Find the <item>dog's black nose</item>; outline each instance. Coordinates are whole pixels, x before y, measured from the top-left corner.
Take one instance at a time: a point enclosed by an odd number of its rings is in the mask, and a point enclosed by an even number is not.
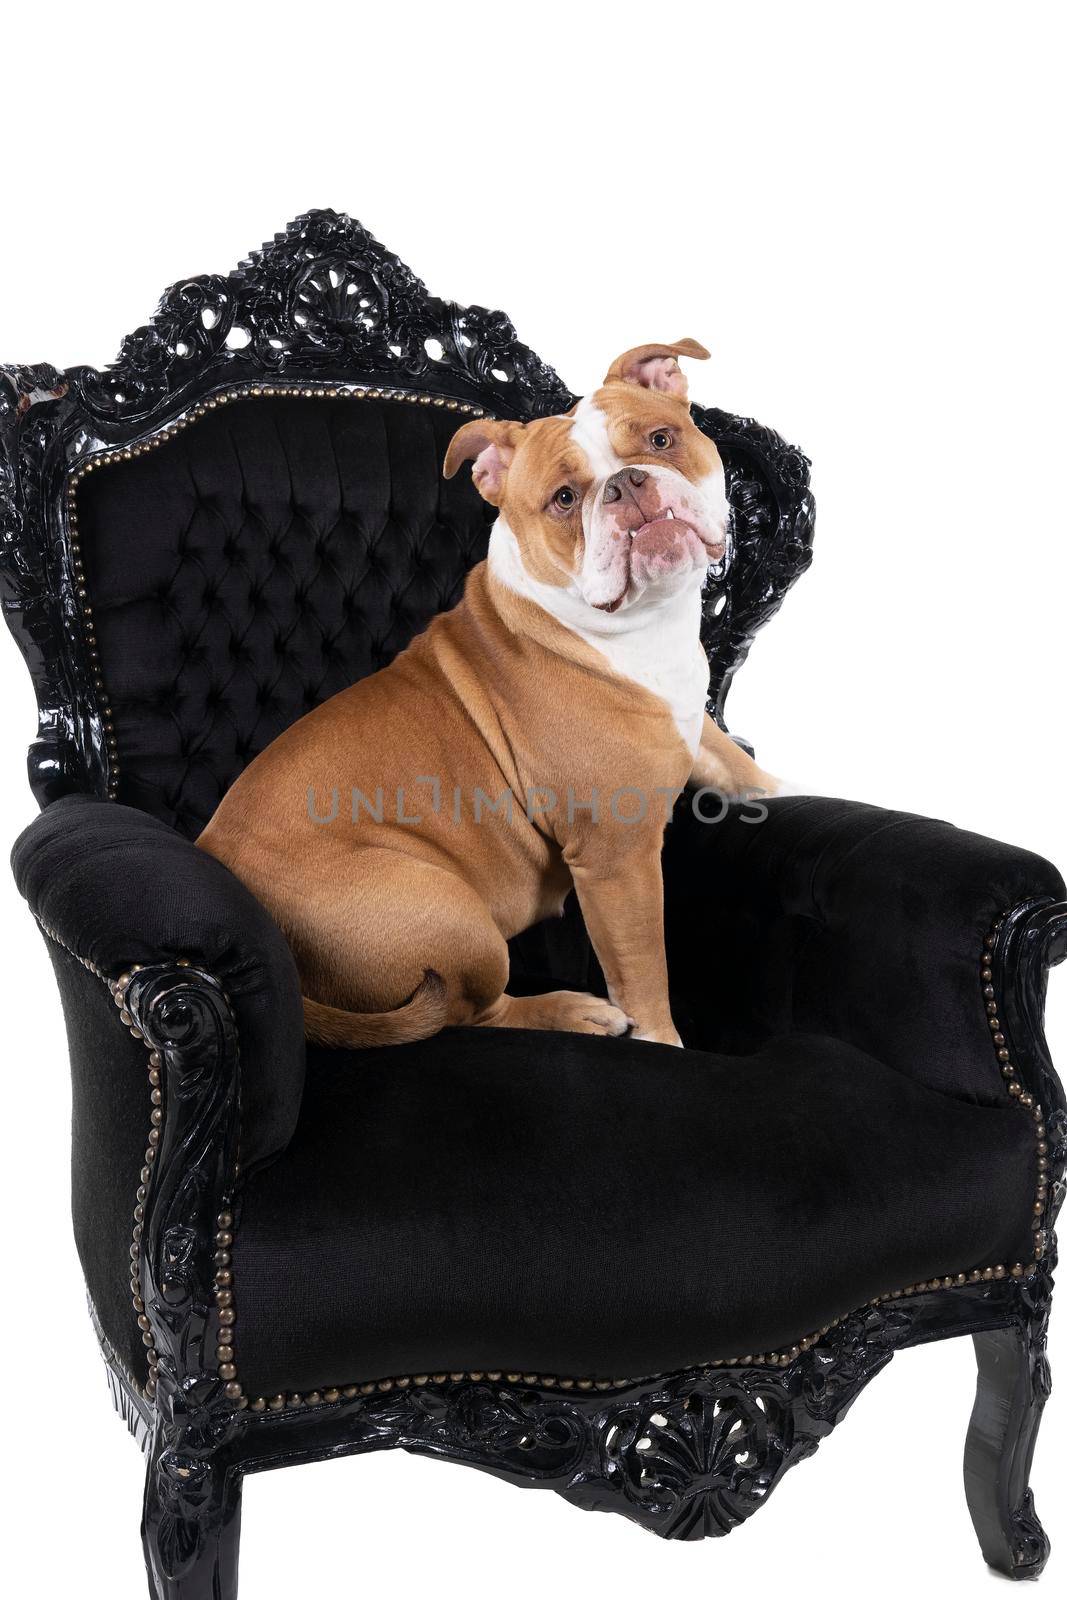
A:
[[[603,495],[603,503],[612,504],[620,500],[624,492],[641,486],[648,478],[648,472],[635,466],[621,469],[611,476],[606,483]]]

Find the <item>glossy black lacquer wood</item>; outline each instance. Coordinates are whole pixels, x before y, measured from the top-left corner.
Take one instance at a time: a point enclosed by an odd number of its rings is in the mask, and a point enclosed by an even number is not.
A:
[[[1013,1060],[1044,1115],[1048,1197],[1036,1221],[1035,1248],[1045,1253],[1046,1270],[1020,1289],[1018,1313],[1004,1328],[974,1333],[978,1372],[976,1395],[965,1449],[964,1478],[968,1505],[985,1560],[996,1570],[1012,1578],[1039,1576],[1048,1558],[1050,1545],[1035,1508],[1029,1477],[1043,1408],[1052,1386],[1046,1347],[1056,1249],[1054,1223],[1064,1198],[1067,1161],[1067,1102],[1047,1049],[1042,1023],[1048,968],[1067,957],[1067,905],[1053,902],[1018,906],[998,925],[992,956],[1002,1029],[1007,1035]]]
[[[175,1600],[198,1596],[204,1571],[224,1594],[227,1582],[235,1594],[241,1482],[235,1455],[243,1417],[220,1373],[216,1352],[222,1341],[216,1281],[219,1220],[230,1215],[239,1141],[239,1053],[236,1027],[225,995],[210,975],[190,968],[161,966],[138,969],[121,992],[124,1010],[150,1049],[162,1078],[160,1136],[143,1206],[139,1258],[139,1286],[154,1356],[149,1457],[142,1528],[146,1562],[155,1594]]]
[[[1038,1577],[1049,1557],[1049,1541],[1036,1512],[1029,1477],[1043,1407],[1048,1391],[1048,1364],[1043,1352],[1047,1313],[1024,1324],[973,1336],[978,1366],[978,1386],[965,1449],[964,1478],[968,1505],[986,1563],[1009,1577]]]
[[[213,394],[263,382],[301,386],[376,384],[477,404],[491,414],[525,420],[566,410],[576,399],[556,373],[519,340],[504,314],[439,299],[355,220],[329,210],[303,215],[227,276],[205,275],[178,282],[165,293],[152,320],[125,339],[115,364],[103,371],[85,365],[62,370],[46,365],[0,367],[0,586],[5,615],[34,675],[41,725],[29,759],[31,786],[42,804],[72,790],[108,794],[111,761],[101,699],[102,684],[90,654],[84,592],[71,543],[64,490],[73,472],[99,454],[150,440]],[[734,560],[721,585],[706,591],[704,637],[711,665],[710,707],[720,720],[729,684],[759,630],[810,561],[815,512],[804,454],[753,420],[694,406],[696,422],[720,445],[733,509]]]

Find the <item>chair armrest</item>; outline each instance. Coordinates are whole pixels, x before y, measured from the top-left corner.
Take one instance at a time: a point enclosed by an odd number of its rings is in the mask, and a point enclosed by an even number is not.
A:
[[[16,884],[47,933],[105,979],[114,979],[134,965],[173,967],[180,960],[209,973],[222,989],[235,1021],[241,1066],[241,1160],[246,1169],[285,1148],[295,1126],[302,1096],[305,1055],[301,997],[295,965],[283,935],[258,901],[225,867],[161,821],[139,811],[90,796],[72,795],[56,800],[19,836],[11,855]],[[66,995],[68,1030],[77,1026]]]
[[[1024,901],[1063,899],[1063,878],[1041,857],[931,819],[844,800],[786,796],[768,803],[766,819],[752,822],[752,808],[732,806],[720,822],[698,822],[687,798],[680,802],[664,850],[668,950],[680,1024],[696,1043],[746,1052],[774,1033],[795,1030],[835,1035],[938,1090],[977,1099],[1003,1098],[1004,1086],[991,1038],[979,969],[984,940],[999,917]]]

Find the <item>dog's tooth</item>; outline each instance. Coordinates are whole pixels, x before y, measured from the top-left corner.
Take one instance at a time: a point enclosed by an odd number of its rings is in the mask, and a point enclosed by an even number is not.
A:
[[[674,519],[675,515],[672,508],[668,508],[666,513],[667,519]]]

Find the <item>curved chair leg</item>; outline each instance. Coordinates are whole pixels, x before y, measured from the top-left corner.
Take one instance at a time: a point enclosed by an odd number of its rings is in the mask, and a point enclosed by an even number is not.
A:
[[[994,1570],[1016,1579],[1039,1576],[1047,1560],[1051,1546],[1034,1508],[1029,1476],[1042,1410],[1047,1392],[1047,1367],[1042,1356],[1037,1366],[1028,1330],[1019,1326],[973,1335],[978,1367],[977,1391],[965,1448],[964,1475],[967,1503],[985,1560]]]
[[[237,1592],[242,1478],[237,1470],[221,1462],[215,1463],[163,1444],[158,1431],[149,1458],[141,1532],[152,1600],[236,1600]]]

